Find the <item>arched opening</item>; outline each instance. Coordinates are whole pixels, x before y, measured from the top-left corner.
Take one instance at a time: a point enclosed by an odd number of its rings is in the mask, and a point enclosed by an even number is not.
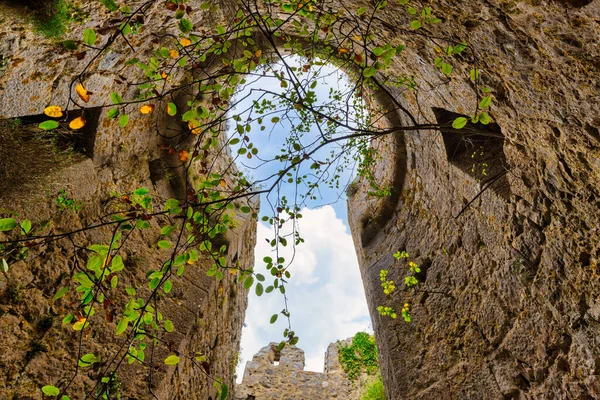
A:
[[[270,279],[271,272],[265,269],[265,258],[291,260],[295,263],[289,270],[291,277],[285,280],[286,307],[292,315],[292,327],[301,340],[296,344],[306,352],[306,370],[323,372],[324,355],[329,344],[369,328],[370,320],[348,222],[344,193],[356,176],[352,153],[348,148],[347,162],[331,150],[344,153],[348,141],[340,141],[327,148],[315,151],[305,167],[289,170],[273,192],[262,196],[260,216],[276,215],[283,220],[296,216],[299,220],[288,227],[259,218],[254,270]],[[333,64],[321,61],[311,62],[299,56],[284,56],[284,62],[274,62],[246,77],[231,101],[237,105],[231,112],[233,116],[228,125],[228,136],[237,167],[247,176],[268,186],[289,163],[288,153],[312,151],[324,137],[334,137],[349,133],[345,125],[358,126],[366,106],[347,74]],[[279,339],[286,322],[280,311],[283,303],[279,288],[271,288],[275,293],[258,297],[251,293],[242,338],[242,360],[250,360],[255,352],[266,343]],[[287,107],[278,96],[291,83],[282,76],[304,82],[309,96],[314,96],[313,109],[324,116],[338,114],[345,119],[338,124],[308,120],[313,117],[293,107]],[[313,174],[333,159],[333,167],[325,173],[324,184],[315,184],[301,178]],[[278,237],[287,238],[287,245],[274,252],[270,242]],[[268,358],[273,366],[281,365],[280,352],[272,348]],[[276,314],[280,317],[271,325],[265,326],[265,318]],[[244,362],[238,364],[238,382],[243,375]],[[296,242],[295,232],[304,242]]]

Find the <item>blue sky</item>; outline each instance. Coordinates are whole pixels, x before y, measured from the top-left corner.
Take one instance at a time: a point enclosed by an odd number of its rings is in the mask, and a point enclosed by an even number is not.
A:
[[[292,278],[286,288],[292,320],[292,328],[300,338],[298,346],[306,352],[306,370],[322,371],[324,353],[329,343],[352,336],[357,332],[370,329],[371,325],[354,247],[348,226],[345,194],[338,200],[344,185],[352,179],[353,172],[352,168],[345,168],[339,189],[332,189],[322,186],[315,201],[308,202],[302,209],[303,218],[299,220],[299,231],[305,242],[296,247],[295,252],[290,246],[280,249],[280,255],[289,260],[293,257],[295,261],[290,269]],[[242,335],[242,360],[237,368],[238,382],[242,377],[245,364],[263,346],[283,339],[282,332],[287,326],[287,321],[281,316],[275,324],[268,323],[270,316],[281,311],[284,307],[283,298],[277,291],[257,297],[251,290],[245,325]],[[260,158],[269,159],[280,152],[293,123],[299,123],[292,115],[291,121],[282,117],[276,124],[266,123],[266,130],[260,131],[258,122],[252,123],[252,131],[246,134],[259,150],[258,157],[238,159],[238,166],[256,180],[277,172],[282,166],[273,163],[260,166]],[[315,89],[318,98],[326,102],[331,89],[345,91],[349,90],[347,76],[332,66],[323,66],[320,70]],[[269,223],[258,222],[255,254],[255,271],[267,275],[262,258],[272,254],[272,249],[265,239],[271,239],[274,234]],[[249,83],[236,95],[235,99],[240,99],[248,95],[252,89],[270,90],[274,92],[281,92],[280,82],[276,78],[262,77],[258,79],[248,78]],[[236,114],[249,107],[261,93],[254,94],[243,100],[231,114]],[[310,132],[301,141],[307,143],[317,138],[320,132],[312,125]],[[294,185],[290,184],[281,187],[281,194],[294,199]],[[266,198],[261,198],[261,215],[272,215]],[[288,61],[289,65],[301,66],[303,62],[299,58]],[[317,152],[319,159],[324,160],[330,150]],[[231,124],[229,136],[234,135],[236,124]],[[283,70],[283,65],[277,64],[274,70]],[[243,122],[249,116],[240,114]]]

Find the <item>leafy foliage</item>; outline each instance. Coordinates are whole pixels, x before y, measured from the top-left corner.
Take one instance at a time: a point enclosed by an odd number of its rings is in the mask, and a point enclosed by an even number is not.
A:
[[[375,378],[367,382],[364,388],[361,396],[361,400],[388,400],[385,394],[385,390],[382,378],[380,374],[377,374]]]
[[[339,360],[350,381],[354,381],[360,374],[364,372],[370,375],[373,375],[379,372],[378,361],[378,353],[374,336],[363,332],[358,332],[352,339],[351,345],[346,345],[338,342],[338,354]]]

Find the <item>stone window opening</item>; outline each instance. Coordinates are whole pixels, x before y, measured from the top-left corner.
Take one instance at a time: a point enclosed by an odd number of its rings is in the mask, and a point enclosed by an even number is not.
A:
[[[268,358],[271,364],[275,366],[277,366],[280,364],[281,352],[276,349],[277,348],[272,348],[268,356]]]
[[[100,117],[102,111],[102,107],[94,107],[83,110],[72,110],[68,111],[68,120],[70,121],[83,115],[86,120],[86,125],[82,128],[76,131],[61,128],[49,132],[48,135],[53,135],[53,140],[58,150],[71,150],[78,155],[82,155],[88,158],[93,158],[96,135]],[[44,114],[38,114],[19,117],[22,125],[36,125],[51,119]],[[61,126],[66,126],[66,123],[61,122]]]
[[[440,130],[442,135],[448,161],[467,175],[471,177],[483,188],[488,188],[507,201],[510,195],[510,189],[506,173],[509,168],[504,151],[504,136],[499,125],[495,123],[484,125],[480,123],[469,123],[460,130],[452,129],[451,124],[458,117],[469,117],[439,108],[433,108],[438,124],[443,126]]]

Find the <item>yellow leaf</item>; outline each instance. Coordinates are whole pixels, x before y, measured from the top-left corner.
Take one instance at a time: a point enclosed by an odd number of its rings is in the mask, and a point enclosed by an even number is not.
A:
[[[85,126],[86,122],[86,120],[81,116],[77,118],[76,118],[70,122],[69,127],[70,128],[74,130],[76,130],[80,129]]]
[[[169,56],[174,59],[178,57],[179,55],[178,51],[173,49],[169,51]]]
[[[58,118],[63,116],[62,110],[61,107],[57,106],[49,106],[44,109],[44,114],[50,117],[54,118]]]
[[[140,108],[140,112],[143,114],[148,114],[152,113],[155,107],[153,104],[148,104],[150,105],[145,105]]]
[[[338,55],[344,54],[348,52],[348,49],[342,48],[338,48]]]
[[[261,56],[262,54],[262,49],[261,51],[260,49],[256,51],[255,55],[257,58]]]
[[[73,328],[75,331],[79,331],[83,329],[87,324],[86,323],[86,318],[82,318],[73,324]]]
[[[76,91],[80,98],[85,102],[89,102],[89,95],[87,91],[83,86],[82,84],[78,84],[76,87]]]
[[[184,47],[191,45],[192,43],[189,39],[185,38],[183,38],[179,40],[180,45]]]
[[[193,120],[192,120],[188,122],[188,126],[192,134],[197,135],[199,135],[201,131],[200,125],[197,121]]]

